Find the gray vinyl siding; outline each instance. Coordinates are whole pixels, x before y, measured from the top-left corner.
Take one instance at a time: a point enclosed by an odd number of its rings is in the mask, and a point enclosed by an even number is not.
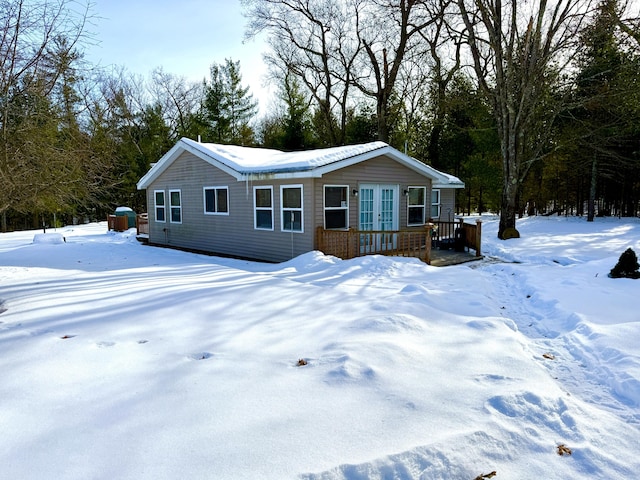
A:
[[[151,244],[164,245],[213,253],[276,262],[284,261],[315,249],[315,229],[324,225],[324,185],[347,185],[349,200],[349,227],[358,227],[358,198],[350,193],[362,183],[399,185],[399,228],[407,229],[407,199],[402,193],[409,186],[427,186],[427,198],[426,213],[428,217],[430,211],[431,183],[430,179],[386,157],[379,157],[328,173],[321,178],[281,180],[262,179],[251,181],[240,181],[189,152],[183,152],[174,162],[147,187],[147,202],[149,210],[149,240]],[[303,233],[281,231],[280,190],[281,185],[303,185]],[[270,186],[273,190],[273,231],[254,229],[254,190],[255,186]],[[228,215],[208,215],[204,213],[203,187],[228,187]],[[170,222],[169,193],[172,189],[181,191],[182,220],[180,224]],[[165,192],[167,222],[155,222],[154,193],[157,189]],[[455,198],[453,189],[441,189],[442,216],[452,207]]]
[[[440,220],[445,221],[455,221],[455,189],[440,189],[440,200],[441,204],[440,213]]]
[[[156,223],[154,214],[150,211],[149,220],[149,240],[151,244],[166,245],[227,255],[279,262],[312,250],[314,237],[313,221],[308,213],[313,211],[313,192],[311,179],[302,180],[241,182],[188,152],[183,152],[147,189],[147,201],[151,211],[154,204],[154,190],[165,190],[168,199],[169,190],[181,190],[182,212],[182,223]],[[280,185],[295,185],[303,185],[304,233],[281,232],[280,201]],[[273,186],[274,230],[270,231],[254,230],[253,186]],[[207,186],[228,187],[228,201],[229,215],[204,215],[203,188]],[[167,204],[167,219],[169,213]]]
[[[399,204],[399,226],[402,230],[407,228],[407,199],[402,193],[409,186],[427,186],[427,199],[431,199],[431,180],[424,176],[386,157],[378,157],[367,161],[326,174],[321,179],[316,179],[315,196],[316,209],[315,210],[316,226],[324,226],[324,185],[348,185],[349,205],[349,227],[358,228],[358,219],[359,209],[358,198],[352,195],[352,189],[359,189],[359,185],[365,183],[398,185],[400,197]],[[426,206],[427,218],[430,207],[430,202]]]

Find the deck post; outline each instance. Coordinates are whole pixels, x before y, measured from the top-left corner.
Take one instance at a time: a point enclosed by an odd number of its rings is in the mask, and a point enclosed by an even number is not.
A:
[[[430,265],[431,263],[431,251],[434,228],[435,227],[434,223],[427,223],[425,226],[426,231],[425,246],[425,251],[424,256],[422,259],[424,262]]]
[[[482,256],[481,249],[481,242],[482,224],[482,220],[478,219],[476,221],[476,240],[475,238],[476,246],[476,256]]]
[[[323,227],[319,226],[316,228],[315,245],[315,249],[324,253],[322,242],[322,233]]]

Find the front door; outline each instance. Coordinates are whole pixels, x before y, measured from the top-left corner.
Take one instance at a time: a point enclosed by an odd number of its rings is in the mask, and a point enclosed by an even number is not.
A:
[[[398,205],[399,189],[398,185],[374,184],[361,184],[359,192],[359,230],[377,232],[377,233],[361,235],[360,244],[362,253],[371,253],[395,248],[396,235],[380,233],[386,231],[398,230]]]

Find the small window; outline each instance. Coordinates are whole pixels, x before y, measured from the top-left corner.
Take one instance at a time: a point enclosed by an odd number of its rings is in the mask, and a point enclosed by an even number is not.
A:
[[[440,190],[434,189],[431,194],[431,218],[439,218],[440,216],[441,203],[440,200]]]
[[[254,187],[254,229],[273,230],[273,189],[270,185],[269,187]]]
[[[407,225],[424,225],[425,221],[426,201],[426,187],[410,187],[408,189],[408,216]]]
[[[302,185],[297,185],[293,186],[281,186],[281,227],[282,231],[295,232],[303,232],[303,206]]]
[[[181,190],[169,190],[170,202],[170,223],[182,223],[181,212]]]
[[[228,202],[228,187],[204,187],[204,213],[214,215],[229,215]]]
[[[165,196],[165,192],[161,190],[154,191],[155,213],[155,218],[156,222],[162,222],[162,223],[166,222],[166,213]]]
[[[324,221],[326,229],[348,229],[348,186],[338,186],[328,185],[324,187]]]

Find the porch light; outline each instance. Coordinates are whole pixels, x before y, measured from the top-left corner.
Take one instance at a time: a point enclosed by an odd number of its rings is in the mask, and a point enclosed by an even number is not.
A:
[[[403,192],[404,196],[408,196],[409,195],[409,191],[405,189]]]
[[[352,195],[357,197],[358,195],[358,190],[354,188],[352,191]]]

